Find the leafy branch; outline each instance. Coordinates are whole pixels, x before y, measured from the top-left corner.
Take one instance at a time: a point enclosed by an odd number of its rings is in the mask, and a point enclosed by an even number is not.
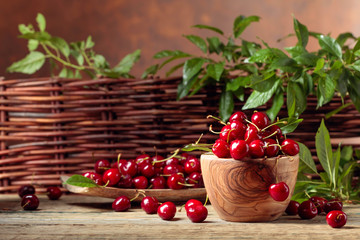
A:
[[[39,13],[36,18],[38,31],[30,24],[19,24],[19,30],[21,34],[19,37],[28,40],[28,46],[29,54],[24,58],[14,63],[6,70],[10,72],[17,72],[27,74],[32,74],[42,68],[47,59],[51,63],[53,74],[58,66],[61,68],[57,75],[65,78],[82,78],[81,72],[86,73],[89,77],[94,78],[104,76],[113,78],[126,77],[133,77],[129,73],[135,63],[139,60],[141,51],[137,50],[125,56],[115,67],[111,68],[105,57],[99,54],[95,53],[94,48],[95,44],[90,35],[85,41],[74,42],[68,43],[62,38],[50,35],[46,30],[46,20],[44,16]]]

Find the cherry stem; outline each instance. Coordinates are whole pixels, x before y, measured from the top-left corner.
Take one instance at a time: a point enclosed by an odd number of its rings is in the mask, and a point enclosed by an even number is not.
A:
[[[283,123],[283,124],[287,124],[289,122],[285,121],[279,121],[275,122],[263,128],[261,131],[264,131],[269,128],[275,125]]]
[[[221,132],[216,132],[212,129],[212,125],[210,125],[209,127],[209,131],[212,133],[217,134],[223,133]]]
[[[174,157],[179,153],[180,149],[176,149],[173,154],[169,157],[161,160],[157,160],[152,162],[152,165],[155,165],[157,163],[164,162]]]
[[[204,205],[205,207],[209,199],[208,194],[206,195],[206,199]]]
[[[24,208],[26,206],[30,204],[30,203],[29,199],[22,207]]]
[[[277,134],[277,131],[275,131],[269,135],[265,137],[263,137],[263,139],[267,139],[272,137],[273,136]]]
[[[110,182],[110,180],[106,181],[108,182],[102,187],[107,187],[107,186]]]
[[[245,121],[252,125],[256,128],[259,133],[260,131],[260,130],[257,125],[247,119],[245,119]]]
[[[212,118],[216,120],[220,123],[224,125],[226,125],[226,123],[221,120],[221,119],[216,117],[212,115],[208,115],[207,118]]]
[[[227,143],[229,143],[230,137],[230,133],[235,129],[230,129],[227,137]]]
[[[194,184],[189,184],[185,183],[177,182],[178,185],[184,185],[182,186],[192,187],[196,185]]]
[[[306,192],[308,191],[304,191],[305,195],[309,198],[311,198],[311,196]]]
[[[142,190],[137,190],[137,194],[135,195],[136,196],[129,200],[132,201],[136,199],[141,195],[144,197],[146,197],[145,192]]]
[[[196,145],[199,144],[200,141],[203,136],[203,133],[201,133],[200,137],[198,139],[195,143]]]

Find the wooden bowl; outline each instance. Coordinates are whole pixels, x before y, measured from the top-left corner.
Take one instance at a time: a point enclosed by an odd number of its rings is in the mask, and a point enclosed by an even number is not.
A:
[[[299,156],[279,156],[274,158],[254,159],[248,158],[240,161],[229,158],[219,158],[211,153],[201,155],[201,165],[204,183],[210,201],[213,207],[221,219],[228,221],[239,222],[264,222],[276,220],[283,214],[293,194],[298,172]],[[289,196],[285,201],[279,202],[272,199],[268,192],[269,186],[273,183],[280,182],[283,181],[289,186],[290,190]]]

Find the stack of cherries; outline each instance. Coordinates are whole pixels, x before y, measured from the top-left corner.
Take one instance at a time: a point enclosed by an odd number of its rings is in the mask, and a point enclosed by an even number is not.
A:
[[[182,189],[187,187],[196,188],[200,188],[204,187],[201,171],[200,162],[198,158],[192,155],[183,152],[181,155],[174,155],[168,158],[157,155],[152,157],[146,154],[139,155],[136,159],[130,160],[120,159],[120,154],[118,161],[112,164],[106,159],[101,159],[96,161],[94,168],[95,171],[89,171],[82,174],[82,175],[91,179],[99,185],[122,188],[149,189],[164,189],[169,188],[175,190]]]
[[[314,196],[304,201],[300,204],[299,202],[292,200],[290,201],[288,206],[285,212],[289,215],[297,215],[303,219],[311,219],[320,214],[325,213],[326,215],[326,220],[329,225],[334,228],[339,228],[345,225],[347,221],[347,215],[342,211],[343,207],[343,203],[337,199],[326,200],[326,199],[318,196]]]
[[[18,190],[18,194],[22,200],[21,201],[21,205],[24,210],[36,210],[38,207],[40,202],[39,199],[35,193],[36,190],[34,186],[30,184],[26,185],[22,185]],[[49,199],[52,200],[57,200],[61,197],[62,193],[61,189],[59,187],[55,186],[51,186],[46,189],[46,193]]]
[[[220,158],[229,158],[231,157],[236,160],[241,160],[247,157],[255,158],[270,157],[274,157],[278,155],[281,150],[284,154],[293,156],[299,153],[299,145],[293,140],[289,139],[285,139],[279,126],[278,127],[279,121],[271,124],[268,116],[264,113],[255,111],[252,115],[250,121],[244,112],[240,111],[233,113],[229,119],[229,122],[222,127],[219,137],[213,145],[212,150],[215,155]]]

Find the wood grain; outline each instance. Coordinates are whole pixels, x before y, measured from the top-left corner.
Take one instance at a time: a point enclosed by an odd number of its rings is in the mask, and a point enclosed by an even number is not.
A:
[[[211,202],[219,217],[228,221],[251,222],[263,222],[276,220],[283,214],[290,200],[293,193],[296,181],[299,161],[299,156],[287,157],[284,156],[275,158],[261,159],[246,159],[239,161],[232,159],[221,159],[212,154],[208,153],[201,156],[201,163],[204,182],[206,188]],[[284,181],[290,187],[290,195],[284,202],[278,202],[272,199],[268,192],[269,186],[273,183]]]

